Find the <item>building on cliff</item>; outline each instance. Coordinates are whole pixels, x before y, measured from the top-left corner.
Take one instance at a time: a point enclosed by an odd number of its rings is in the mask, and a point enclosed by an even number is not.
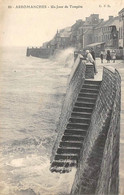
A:
[[[54,42],[54,48],[60,49],[70,47],[74,47],[79,50],[83,49],[89,45],[95,43],[105,43],[105,48],[117,49],[118,47],[122,45],[123,32],[122,27],[123,29],[122,17],[122,13],[124,12],[123,8],[119,13],[119,16],[115,17],[111,16],[108,17],[110,18],[106,21],[103,20],[105,19],[100,19],[99,16],[99,14],[92,14],[88,17],[86,17],[85,21],[81,20],[82,19],[77,20],[75,24],[70,27],[63,29],[56,33],[55,37],[49,42],[47,42],[49,43],[51,48],[53,44],[50,43]]]
[[[117,17],[109,16],[109,19],[107,21],[103,21],[94,28],[93,36],[94,42],[94,43],[101,42],[105,42],[105,48],[109,48],[116,49],[118,48],[118,30],[116,24],[117,23],[118,25],[119,21],[119,17]]]
[[[76,47],[74,48],[82,49],[83,45],[82,46],[83,40],[82,42],[83,38],[83,35],[82,37],[83,33],[83,29],[84,21],[80,19],[79,20],[78,19],[74,25],[73,24],[71,28],[70,43],[71,47]]]
[[[99,24],[100,21],[99,16],[98,14],[91,14],[88,18],[87,16],[84,24],[83,27],[83,48],[89,44],[93,43],[93,33],[94,31],[93,30],[95,26]]]
[[[47,56],[53,55],[57,50],[61,50],[69,47],[73,47],[77,50],[86,50],[84,49],[93,47],[99,57],[99,55],[101,50],[109,49],[111,50],[116,49],[120,56],[124,55],[123,53],[124,43],[124,7],[118,14],[118,16],[114,17],[109,15],[109,19],[105,21],[104,20],[99,18],[99,14],[92,14],[83,21],[82,19],[77,20],[75,24],[74,23],[71,27],[67,27],[58,31],[57,29],[57,32],[53,38],[53,39],[48,42],[45,42],[41,48],[40,51],[37,49],[39,53],[38,55],[39,57],[43,57],[42,52],[46,51],[48,49],[49,51]],[[30,51],[30,55],[32,55],[31,49],[27,51]],[[33,56],[35,56],[34,53],[35,53],[33,48]]]
[[[119,47],[123,48],[124,50],[124,8],[118,13],[119,15]]]
[[[59,31],[57,29],[57,32],[53,39],[47,43],[47,47],[53,49],[51,50],[62,49],[69,47],[70,45],[70,41],[71,27],[68,27]]]

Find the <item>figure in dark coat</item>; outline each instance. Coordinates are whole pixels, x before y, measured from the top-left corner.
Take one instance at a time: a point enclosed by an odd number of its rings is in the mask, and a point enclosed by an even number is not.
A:
[[[110,63],[111,58],[110,51],[111,50],[107,50],[107,54],[106,57],[107,63]]]
[[[103,60],[104,56],[102,50],[100,54],[101,63],[103,63]]]
[[[91,48],[91,52],[90,52],[95,62],[95,53],[93,49],[94,48]]]

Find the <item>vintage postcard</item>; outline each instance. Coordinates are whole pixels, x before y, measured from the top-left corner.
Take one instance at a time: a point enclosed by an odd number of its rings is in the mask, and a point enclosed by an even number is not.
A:
[[[85,195],[83,194],[96,195],[124,195],[124,119],[124,13],[124,0],[26,0],[0,0],[0,106],[0,195]]]

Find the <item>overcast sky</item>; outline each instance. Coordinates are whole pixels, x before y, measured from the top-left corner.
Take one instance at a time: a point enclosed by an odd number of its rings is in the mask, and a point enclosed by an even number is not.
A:
[[[67,0],[0,0],[1,5],[0,9],[0,20],[2,28],[0,30],[0,40],[3,46],[41,46],[43,42],[48,41],[53,38],[57,30],[65,27],[70,26],[75,23],[76,20],[80,19],[84,19],[91,14],[96,13],[100,15],[100,18],[108,19],[109,15],[117,16],[119,11],[124,7],[124,0]],[[48,8],[39,8],[41,9],[35,8],[15,8],[18,5],[46,5]],[[52,5],[57,6],[55,5],[63,6],[67,5],[69,8],[61,8],[57,9],[55,8],[51,8]],[[70,5],[74,6],[78,6],[83,7],[77,9],[70,7]],[[8,8],[8,6],[12,6],[13,8]]]

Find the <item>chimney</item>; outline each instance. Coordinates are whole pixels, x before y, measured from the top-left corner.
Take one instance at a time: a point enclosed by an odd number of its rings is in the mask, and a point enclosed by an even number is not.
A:
[[[109,20],[113,19],[113,16],[109,16]]]

